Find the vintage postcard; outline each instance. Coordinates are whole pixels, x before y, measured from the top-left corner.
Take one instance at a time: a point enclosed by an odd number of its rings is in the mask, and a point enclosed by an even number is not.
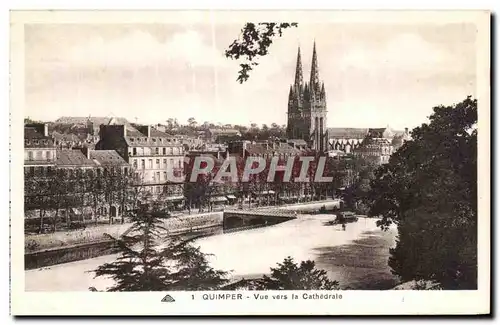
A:
[[[437,315],[490,314],[490,12],[480,11],[64,11],[11,11],[10,67],[11,103],[11,221],[12,315]]]

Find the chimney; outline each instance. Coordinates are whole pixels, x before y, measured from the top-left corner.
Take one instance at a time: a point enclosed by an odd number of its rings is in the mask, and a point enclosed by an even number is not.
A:
[[[46,122],[44,125],[44,136],[47,137],[48,137],[49,134],[48,129],[48,125]]]
[[[121,126],[123,127],[123,137],[127,137],[127,130],[126,125]]]
[[[149,124],[147,127],[147,137],[150,138],[151,136],[151,127]]]
[[[87,159],[90,159],[90,151],[91,151],[89,147],[84,146],[81,150],[84,155],[85,155]]]

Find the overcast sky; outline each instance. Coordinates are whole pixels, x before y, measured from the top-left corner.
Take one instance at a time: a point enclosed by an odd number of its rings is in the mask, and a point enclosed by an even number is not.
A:
[[[389,125],[397,129],[416,126],[425,121],[435,105],[456,103],[476,93],[476,30],[474,25],[456,24],[440,25],[340,24],[302,24],[298,28],[288,30],[271,45],[270,52],[251,73],[249,80],[243,84],[236,83],[238,62],[225,58],[224,51],[239,34],[243,24],[201,24],[97,25],[81,24],[27,25],[25,29],[25,115],[36,119],[53,120],[61,116],[122,116],[133,122],[160,123],[171,117],[183,123],[191,116],[200,123],[206,121],[248,125],[253,122],[285,124],[289,86],[294,78],[297,47],[301,47],[305,80],[309,79],[313,40],[316,40],[320,74],[327,91],[328,127],[381,127]]]

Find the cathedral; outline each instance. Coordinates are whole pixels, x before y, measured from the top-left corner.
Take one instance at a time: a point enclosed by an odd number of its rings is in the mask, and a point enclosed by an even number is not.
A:
[[[300,48],[298,50],[294,84],[290,86],[288,105],[287,139],[295,139],[304,140],[310,148],[318,151],[323,152],[328,150],[328,133],[326,125],[326,96],[324,83],[320,82],[317,56],[315,43],[314,42],[310,78],[309,83],[303,81],[303,75]]]

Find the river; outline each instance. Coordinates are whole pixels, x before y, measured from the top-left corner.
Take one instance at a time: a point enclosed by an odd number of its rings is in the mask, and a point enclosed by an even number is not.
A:
[[[195,240],[195,245],[199,245],[203,252],[213,254],[208,258],[214,268],[230,271],[231,276],[235,278],[258,276],[270,272],[270,268],[288,256],[300,261],[309,259],[314,260],[319,268],[326,270],[330,278],[339,281],[342,288],[359,289],[388,289],[397,285],[397,280],[391,273],[387,263],[389,256],[389,248],[395,245],[396,230],[392,228],[384,232],[377,228],[374,219],[361,218],[355,223],[348,224],[345,232],[338,226],[325,226],[325,222],[333,218],[328,215],[298,215],[297,219],[267,227],[223,234],[217,234]],[[102,278],[93,279],[93,274],[89,271],[104,263],[113,261],[117,255],[109,255],[96,258],[25,271],[26,291],[86,291],[91,286],[103,290],[112,283],[110,279]]]

